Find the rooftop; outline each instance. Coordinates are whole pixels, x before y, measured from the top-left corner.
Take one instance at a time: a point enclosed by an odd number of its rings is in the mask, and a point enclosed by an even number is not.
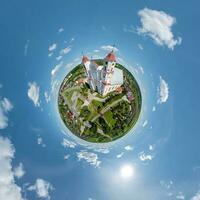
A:
[[[90,60],[87,58],[89,57],[84,56],[83,55],[82,62],[85,63]]]
[[[110,52],[106,57],[105,60],[109,61],[113,62],[111,61],[116,61],[116,58],[113,52],[114,51]]]

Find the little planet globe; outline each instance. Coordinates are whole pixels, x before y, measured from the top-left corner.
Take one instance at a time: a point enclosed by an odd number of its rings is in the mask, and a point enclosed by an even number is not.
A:
[[[93,143],[106,143],[114,141],[126,135],[135,125],[140,115],[142,102],[141,92],[138,83],[131,73],[123,66],[116,61],[116,56],[112,50],[104,59],[90,59],[84,55],[82,59],[82,63],[73,68],[65,77],[60,87],[58,97],[58,107],[60,115],[66,127],[75,135],[85,141]]]

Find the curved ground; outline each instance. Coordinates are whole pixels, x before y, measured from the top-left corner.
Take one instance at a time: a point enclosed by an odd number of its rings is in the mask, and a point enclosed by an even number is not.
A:
[[[115,66],[123,70],[124,78],[124,84],[122,85],[123,91],[119,93],[115,91],[108,94],[104,97],[89,88],[89,85],[85,82],[86,78],[85,71],[82,65],[80,64],[73,69],[64,79],[59,91],[58,102],[58,106],[61,118],[69,130],[74,134],[80,138],[89,142],[101,143],[106,142],[110,142],[122,137],[134,126],[138,119],[141,109],[141,93],[138,85],[135,79],[131,73],[125,68],[122,65],[118,64]]]

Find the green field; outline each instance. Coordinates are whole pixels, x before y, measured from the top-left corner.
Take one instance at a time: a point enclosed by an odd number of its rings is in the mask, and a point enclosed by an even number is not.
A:
[[[89,142],[97,143],[101,143],[110,142],[122,137],[135,125],[140,115],[142,101],[141,97],[141,93],[137,82],[131,73],[125,68],[122,65],[118,64],[115,66],[123,70],[124,78],[124,84],[122,85],[124,89],[121,94],[116,93],[115,91],[108,94],[104,97],[94,91],[90,89],[87,83],[77,83],[78,78],[86,78],[84,67],[80,64],[73,69],[69,74],[67,74],[61,85],[59,92],[58,99],[58,107],[60,115],[64,123],[69,130],[78,137]],[[131,101],[127,97],[127,91],[131,91],[134,97]],[[101,60],[97,60],[97,62],[101,63]]]

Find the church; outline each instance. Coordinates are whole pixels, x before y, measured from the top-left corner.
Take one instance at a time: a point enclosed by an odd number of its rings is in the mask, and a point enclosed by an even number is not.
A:
[[[103,63],[102,65],[98,65],[95,59],[89,59],[88,57],[84,56],[83,56],[82,60],[82,64],[84,65],[87,77],[87,81],[90,86],[90,88],[97,92],[103,96],[104,96],[120,87],[123,83],[123,71],[120,69],[116,67],[116,59],[115,55],[113,51],[111,51],[103,60],[102,58]]]

